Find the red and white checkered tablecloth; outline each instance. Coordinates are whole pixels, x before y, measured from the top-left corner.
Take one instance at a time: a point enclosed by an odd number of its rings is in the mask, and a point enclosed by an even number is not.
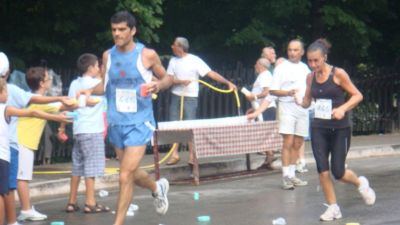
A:
[[[260,152],[271,150],[282,149],[282,138],[278,131],[278,125],[277,121],[267,121],[265,122],[258,122],[239,125],[230,125],[215,127],[196,128],[192,129],[194,146],[197,158],[204,158],[209,157],[233,155]]]

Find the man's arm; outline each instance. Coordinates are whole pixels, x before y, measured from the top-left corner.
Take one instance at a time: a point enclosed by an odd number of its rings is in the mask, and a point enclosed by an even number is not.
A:
[[[207,76],[216,81],[220,83],[224,84],[228,86],[229,90],[237,90],[236,84],[235,86],[232,82],[231,82],[224,78],[223,76],[216,72],[212,70],[207,73]]]
[[[171,76],[173,80],[172,83],[173,81],[173,85],[182,85],[186,86],[190,84],[192,81],[190,80],[182,80],[178,79],[174,76],[169,75],[167,76]]]
[[[269,89],[268,87],[264,87],[261,93],[260,93],[256,95],[257,94],[246,95],[246,99],[249,101],[253,101],[259,99],[264,98],[269,95]]]
[[[153,73],[153,74],[159,78],[159,80],[157,81],[151,81],[148,85],[148,91],[154,93],[156,93],[162,90],[169,88],[173,83],[173,78],[167,74],[165,69],[162,65],[161,61],[158,55],[154,50],[145,48],[142,53],[144,67],[150,69]]]
[[[277,96],[283,97],[284,96],[294,96],[296,92],[296,90],[292,89],[294,90],[270,90],[270,94]]]
[[[265,98],[261,103],[259,107],[260,108],[257,108],[254,112],[247,114],[247,118],[248,120],[252,120],[258,117],[258,115],[264,112],[269,106],[271,102],[270,103],[269,99]]]
[[[101,82],[92,90],[91,94],[98,95],[104,95],[105,86],[104,88],[105,82],[105,78],[107,70],[107,66],[109,53],[109,50],[106,50],[103,54],[102,58],[102,62],[100,74],[101,74],[100,76]]]

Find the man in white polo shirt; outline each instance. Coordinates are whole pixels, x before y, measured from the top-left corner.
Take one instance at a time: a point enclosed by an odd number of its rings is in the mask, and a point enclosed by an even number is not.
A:
[[[292,189],[296,186],[303,186],[308,184],[295,176],[296,165],[296,161],[298,157],[298,153],[304,141],[304,137],[308,136],[308,132],[309,122],[307,109],[299,107],[295,102],[296,99],[302,99],[304,95],[306,87],[306,78],[310,71],[306,64],[300,61],[304,53],[304,44],[299,40],[293,40],[289,42],[287,50],[288,59],[281,63],[274,71],[273,80],[270,90],[270,94],[278,96],[279,106],[278,115],[279,121],[279,131],[283,138],[282,161],[283,185],[283,189]]]
[[[172,121],[180,120],[180,106],[181,96],[184,96],[183,110],[183,120],[189,120],[196,119],[196,115],[198,103],[199,83],[196,81],[201,77],[207,76],[212,79],[220,83],[227,85],[230,90],[236,89],[236,86],[218,73],[212,70],[202,59],[195,55],[189,53],[189,43],[187,39],[183,37],[176,37],[171,47],[175,57],[171,58],[167,69],[167,73],[174,78],[172,90],[172,94],[169,112],[169,119]],[[178,149],[178,145],[176,145],[169,161],[166,165],[175,165],[180,159],[177,149]],[[192,158],[191,143],[189,143],[189,149],[190,153],[189,160],[190,165],[192,162]]]

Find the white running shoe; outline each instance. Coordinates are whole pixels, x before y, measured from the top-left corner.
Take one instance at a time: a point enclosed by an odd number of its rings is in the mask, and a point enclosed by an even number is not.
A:
[[[294,189],[294,185],[291,180],[288,176],[284,176],[282,179],[282,188],[285,190],[292,190]]]
[[[21,210],[20,214],[17,219],[19,221],[38,221],[45,220],[47,219],[47,215],[41,213],[35,210],[34,206],[31,206],[33,207],[29,210],[23,211],[25,210]]]
[[[307,168],[306,164],[304,164],[300,162],[299,161],[296,165],[296,172],[301,173],[305,173],[309,171]]]
[[[366,205],[372,205],[374,204],[376,199],[376,195],[373,189],[369,186],[369,182],[367,178],[363,176],[361,176],[359,177],[360,185],[358,189],[359,192],[363,198]]]
[[[342,214],[341,213],[340,208],[337,204],[331,205],[323,204],[328,207],[324,213],[320,216],[320,220],[323,221],[333,221],[333,220],[342,218]]]
[[[154,198],[154,204],[156,212],[161,215],[165,215],[168,210],[169,205],[167,196],[169,189],[169,183],[167,179],[163,178],[160,179],[160,180],[156,182],[157,186],[158,187],[157,192],[152,194]]]
[[[306,181],[304,181],[299,178],[295,177],[289,179],[291,180],[291,181],[294,186],[305,186],[309,183]]]

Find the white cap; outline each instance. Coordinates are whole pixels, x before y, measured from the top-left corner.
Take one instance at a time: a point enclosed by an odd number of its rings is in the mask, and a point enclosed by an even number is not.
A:
[[[2,52],[0,52],[0,76],[5,76],[9,69],[9,61],[6,55]]]

